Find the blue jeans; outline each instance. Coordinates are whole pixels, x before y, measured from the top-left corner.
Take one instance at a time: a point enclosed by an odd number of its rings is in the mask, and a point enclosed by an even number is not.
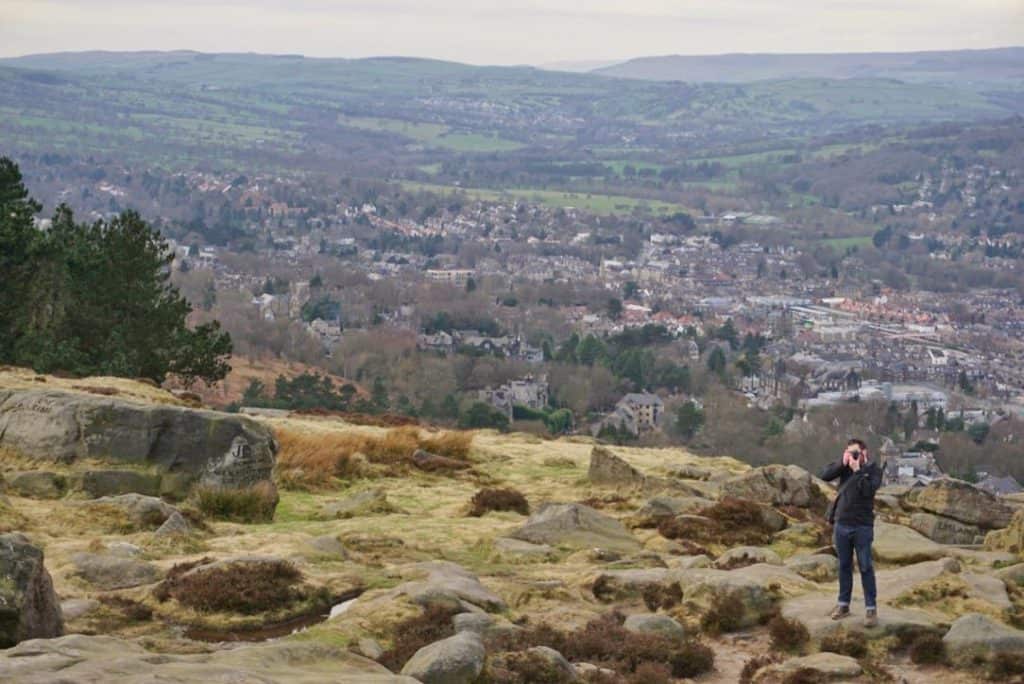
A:
[[[865,608],[870,609],[877,608],[877,591],[871,551],[873,539],[873,525],[848,526],[836,523],[834,530],[834,544],[838,557],[839,590],[838,605],[850,606],[853,584],[853,554],[856,552],[864,596]]]

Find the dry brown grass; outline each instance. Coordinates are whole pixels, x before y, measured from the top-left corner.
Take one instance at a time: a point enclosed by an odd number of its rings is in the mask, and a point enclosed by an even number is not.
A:
[[[277,459],[277,478],[282,486],[291,489],[316,489],[330,486],[335,478],[350,479],[368,475],[360,466],[360,459],[355,456],[360,453],[371,463],[394,466],[406,464],[418,448],[451,459],[466,460],[474,439],[472,433],[455,431],[427,432],[415,426],[405,426],[394,428],[380,434],[360,430],[304,431],[278,426],[276,434],[280,447]]]

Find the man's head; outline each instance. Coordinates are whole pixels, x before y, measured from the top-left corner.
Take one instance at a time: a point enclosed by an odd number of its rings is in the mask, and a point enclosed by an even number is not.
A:
[[[851,438],[848,442],[844,454],[844,461],[848,466],[850,460],[859,459],[862,463],[867,461],[868,455],[867,444],[862,440],[858,438]]]

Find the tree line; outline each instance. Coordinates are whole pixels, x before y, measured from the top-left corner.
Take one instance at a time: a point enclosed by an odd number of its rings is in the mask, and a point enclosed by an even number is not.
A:
[[[39,373],[61,372],[77,376],[108,375],[148,379],[160,383],[173,374],[189,385],[200,379],[210,384],[223,378],[230,370],[231,338],[216,321],[191,327],[186,322],[193,308],[169,282],[173,255],[160,234],[134,211],[124,211],[114,218],[91,223],[77,222],[69,206],[58,206],[48,226],[35,220],[43,207],[30,197],[16,162],[0,156],[0,295],[0,363],[32,367]]]

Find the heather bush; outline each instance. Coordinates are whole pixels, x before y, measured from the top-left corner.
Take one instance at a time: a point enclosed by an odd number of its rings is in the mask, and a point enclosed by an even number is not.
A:
[[[826,636],[822,639],[820,647],[822,651],[827,651],[849,656],[857,659],[862,658],[867,654],[867,643],[863,633],[855,632],[848,632],[844,630],[839,630]]]
[[[801,649],[809,640],[809,633],[806,627],[798,621],[780,616],[775,616],[768,623],[768,629],[774,648],[791,651]]]
[[[735,631],[742,626],[745,610],[741,593],[739,590],[717,591],[713,596],[709,607],[701,617],[701,629],[706,633],[712,635]]]
[[[301,572],[288,561],[270,560],[254,562],[227,562],[206,568],[200,567],[211,563],[209,558],[198,561],[175,565],[154,591],[155,598],[162,602],[173,599],[185,606],[204,613],[225,611],[246,614],[254,614],[284,607],[311,597],[314,591],[303,586]]]
[[[526,498],[521,492],[513,489],[486,488],[480,490],[472,497],[469,515],[475,517],[480,517],[490,511],[513,511],[523,515],[529,515],[530,508]]]
[[[430,606],[421,613],[396,624],[393,630],[391,647],[382,654],[379,662],[394,672],[399,672],[405,664],[420,648],[453,635],[454,631],[452,620],[454,613],[451,609],[438,606]]]
[[[271,522],[279,497],[275,486],[269,482],[261,482],[249,488],[235,488],[200,486],[193,489],[192,498],[194,505],[203,515],[215,519],[246,523]]]

